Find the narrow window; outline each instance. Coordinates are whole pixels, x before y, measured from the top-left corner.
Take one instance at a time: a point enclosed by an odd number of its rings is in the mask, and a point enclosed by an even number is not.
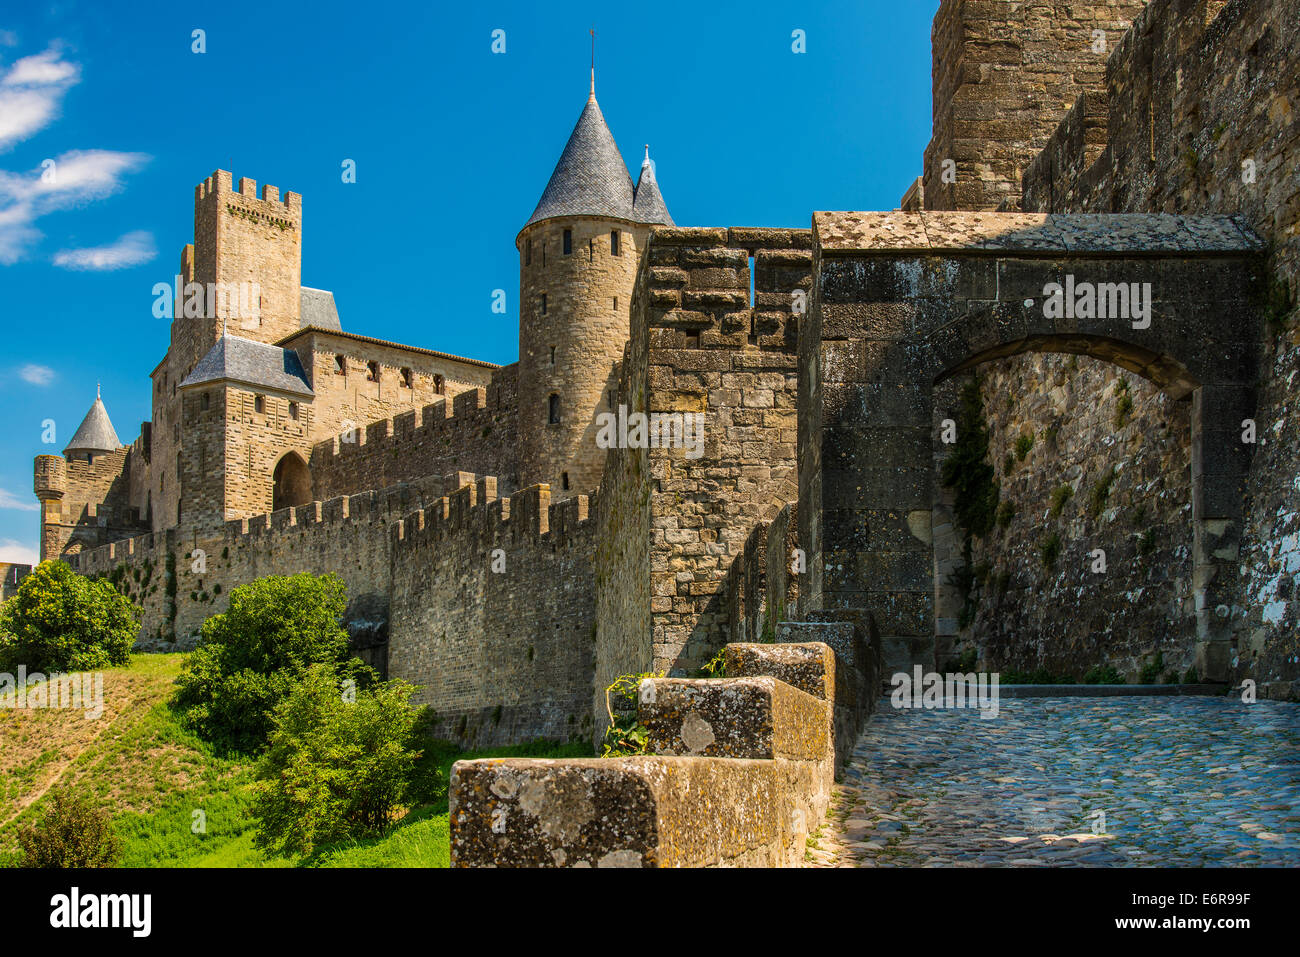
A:
[[[613,309],[616,313],[618,310],[619,301],[616,295],[613,299]]]
[[[176,458],[176,468],[178,480],[182,473],[182,457],[180,452],[178,452]]]
[[[563,471],[562,476],[562,487],[565,491],[570,489],[569,473]]]
[[[621,256],[620,245],[620,231],[616,229],[611,231],[611,254],[614,256]]]
[[[265,413],[266,407],[265,397],[261,395],[256,395],[254,399],[254,408],[256,413]]]
[[[594,239],[589,239],[589,261],[594,261]]]
[[[442,375],[434,375],[434,388],[435,394],[441,395],[444,394],[444,379]]]
[[[755,304],[755,257],[751,254],[748,258],[749,276],[749,302],[750,308],[754,308]]]
[[[370,381],[376,382],[380,381],[380,366],[378,362],[372,360],[367,363],[367,367],[368,371],[367,378]]]
[[[210,395],[207,393],[203,393],[201,397],[201,410],[206,411],[209,409],[210,403]]]
[[[340,354],[335,356],[334,365],[334,372],[338,375],[346,375],[346,371],[347,367],[346,362],[346,357]]]
[[[288,411],[291,419],[296,420],[299,418],[299,407],[296,401],[289,402]]]
[[[543,315],[547,314],[547,296],[544,292],[541,296],[541,312]]]
[[[413,387],[413,371],[409,368],[402,368],[400,373],[401,379],[401,386],[408,389]]]
[[[552,393],[549,397],[548,424],[560,424],[560,399],[558,394]]]
[[[178,498],[177,507],[177,522],[180,523],[182,518],[182,501]]]
[[[549,351],[549,361],[551,366],[555,366],[556,352],[556,346],[550,346]]]
[[[93,453],[87,453],[86,458],[87,463],[93,465],[94,457]]]
[[[159,486],[160,496],[165,490],[165,472],[160,472],[159,481]]]
[[[563,232],[563,254],[568,255],[572,252],[572,229],[565,229]]]
[[[525,265],[531,265],[532,257],[532,241],[531,238],[526,241],[525,250]]]

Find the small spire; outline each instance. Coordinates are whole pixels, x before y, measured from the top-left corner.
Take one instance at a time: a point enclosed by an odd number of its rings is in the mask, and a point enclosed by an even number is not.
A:
[[[648,143],[645,146],[645,155],[643,161],[642,167],[644,168],[650,166],[651,162],[649,156],[649,148]]]

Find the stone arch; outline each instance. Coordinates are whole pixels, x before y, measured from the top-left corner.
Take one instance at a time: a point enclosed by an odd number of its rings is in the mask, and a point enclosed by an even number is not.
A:
[[[860,619],[879,633],[887,666],[934,634],[932,397],[935,382],[994,358],[1026,352],[1070,352],[1101,357],[1153,381],[1175,398],[1190,398],[1197,662],[1202,675],[1226,678],[1230,656],[1230,618],[1246,472],[1252,447],[1241,442],[1242,422],[1254,414],[1254,370],[1260,334],[1258,309],[1259,245],[1228,218],[1152,216],[1024,216],[1013,214],[816,214],[818,271],[811,321],[801,331],[800,422],[800,535],[809,559],[807,610]],[[1080,289],[1118,283],[1141,291],[1149,312],[1071,309],[1069,316],[1046,302],[1052,286]]]
[[[276,510],[308,504],[312,501],[312,481],[309,466],[302,456],[297,451],[289,451],[278,460],[273,471],[273,496],[272,509]]]

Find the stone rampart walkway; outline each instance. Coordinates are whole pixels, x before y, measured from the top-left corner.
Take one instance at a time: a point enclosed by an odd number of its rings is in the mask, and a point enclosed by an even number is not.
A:
[[[824,866],[1300,866],[1300,705],[1266,701],[1245,705],[1237,698],[1180,697],[1078,698],[1003,698],[997,718],[983,721],[976,710],[894,710],[885,697],[860,740],[838,787],[829,819],[810,844],[809,864]]]

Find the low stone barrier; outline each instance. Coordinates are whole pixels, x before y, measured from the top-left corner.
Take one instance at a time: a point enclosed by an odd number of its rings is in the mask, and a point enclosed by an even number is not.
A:
[[[726,646],[726,679],[645,679],[638,690],[638,720],[648,729],[650,755],[612,759],[480,759],[454,764],[449,792],[452,865],[457,866],[624,866],[641,867],[794,866],[803,861],[808,833],[826,814],[839,751],[851,751],[852,741],[837,744],[836,736],[858,732],[844,724],[856,710],[837,705],[838,690],[853,687],[855,701],[869,697],[869,687],[855,668],[841,666],[831,645],[821,641],[780,644],[733,644]],[[801,635],[849,632],[851,623],[819,623]]]

